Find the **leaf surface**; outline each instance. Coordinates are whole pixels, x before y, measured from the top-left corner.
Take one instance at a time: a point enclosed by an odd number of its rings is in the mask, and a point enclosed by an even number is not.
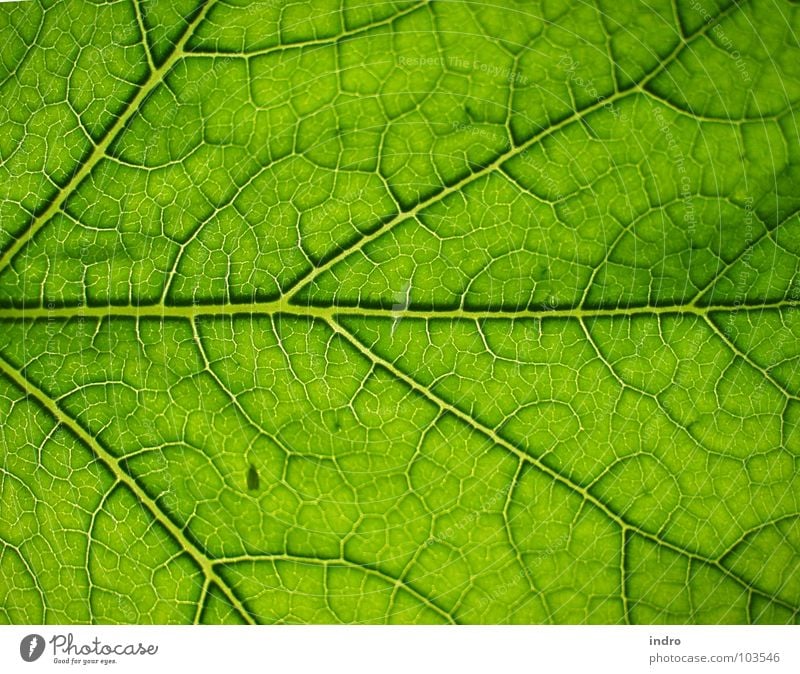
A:
[[[332,2],[118,0],[107,3],[39,1],[0,5],[0,578],[0,621],[15,623],[584,623],[797,623],[800,609],[800,69],[800,5],[783,0],[656,2]]]

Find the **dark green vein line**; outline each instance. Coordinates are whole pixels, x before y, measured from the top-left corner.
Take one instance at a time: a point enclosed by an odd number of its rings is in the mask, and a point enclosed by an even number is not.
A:
[[[775,224],[769,224],[758,218],[763,227],[759,235],[748,242],[742,252],[726,263],[700,288],[692,300],[699,304],[703,304],[706,296],[712,294],[717,286],[717,282],[724,278],[732,269],[740,263],[744,254],[748,251],[755,251],[766,238],[771,239],[776,248],[780,248],[777,238],[779,229],[800,212],[800,208],[795,208],[786,213]]]
[[[346,329],[341,323],[328,320],[328,324],[331,329],[366,358],[370,362],[383,368],[440,409],[451,414],[499,446],[505,449],[577,494],[604,514],[623,530],[642,537],[660,546],[719,571],[742,587],[758,594],[764,598],[797,614],[798,608],[754,586],[715,560],[686,549],[630,523],[600,500],[584,487],[564,476],[537,458],[508,441],[494,429],[484,424],[439,396],[400,369],[393,363],[381,357]]]
[[[0,254],[0,272],[9,265],[14,257],[61,208],[72,193],[91,173],[94,168],[105,155],[109,147],[126,127],[128,123],[139,110],[152,91],[163,81],[165,76],[182,56],[183,48],[197,26],[202,22],[215,0],[207,0],[189,23],[168,57],[157,69],[151,70],[147,78],[104,134],[89,155],[66,183],[39,213],[35,214],[27,226],[7,249]]]
[[[403,222],[413,218],[429,207],[444,200],[447,196],[460,191],[466,186],[499,169],[505,163],[519,156],[538,143],[562,129],[583,120],[592,113],[605,108],[633,94],[644,93],[646,86],[678,58],[680,54],[696,40],[710,30],[732,11],[741,7],[741,4],[735,3],[718,15],[716,19],[707,23],[687,39],[679,41],[677,47],[637,82],[568,115],[503,153],[477,170],[468,174],[459,180],[442,188],[430,197],[419,202],[409,210],[401,212],[385,221],[366,235],[347,245],[306,274],[295,279],[283,289],[282,294],[292,301],[298,299],[298,295],[311,286],[316,278],[340,262]]]
[[[87,448],[91,450],[116,478],[130,490],[158,523],[167,531],[183,551],[188,554],[202,571],[205,577],[214,581],[220,588],[228,600],[249,624],[255,624],[253,617],[233,591],[216,572],[211,561],[170,517],[164,513],[155,501],[123,467],[123,462],[109,452],[73,418],[64,412],[50,396],[29,381],[9,362],[0,355],[0,372],[24,392],[32,397],[50,413],[55,420],[73,433]]]
[[[771,527],[776,528],[783,523],[791,520],[800,518],[800,512],[793,512],[781,516],[753,527],[745,531],[740,535],[739,539],[731,544],[726,551],[719,556],[718,561],[723,562],[728,557],[734,553],[738,547],[745,543],[751,536]]]
[[[724,332],[710,316],[704,314],[703,319],[711,330],[719,339],[725,347],[736,357],[741,359],[768,381],[782,394],[789,400],[800,401],[800,398],[779,381],[770,373],[769,369],[764,367],[759,364],[748,354],[737,346]]]
[[[41,212],[35,214],[28,225],[5,251],[0,252],[0,271],[10,264],[14,257],[61,208],[69,197],[89,175],[93,169],[107,154],[108,148],[123,132],[131,118],[138,112],[149,95],[164,79],[166,75],[178,61],[194,56],[217,56],[186,50],[186,46],[197,28],[208,14],[216,0],[209,0],[188,24],[184,32],[166,59],[157,68],[154,64],[137,0],[133,0],[136,9],[137,21],[143,34],[142,40],[150,72],[147,78],[127,105],[71,178]],[[392,24],[396,20],[421,8],[429,5],[429,0],[424,0],[384,20],[344,32],[326,42],[333,44],[379,27]],[[275,47],[264,50],[263,54],[320,45],[325,41],[313,41]],[[236,55],[223,55],[231,58]]]
[[[403,17],[415,12],[423,7],[430,6],[432,0],[422,0],[412,5],[376,22],[345,30],[336,35],[326,38],[285,43],[245,52],[223,51],[207,51],[200,48],[196,48],[186,52],[186,58],[233,58],[244,59],[302,49],[314,49],[332,45],[372,31],[382,27],[391,25]]]
[[[144,305],[69,306],[52,308],[41,307],[0,307],[0,320],[35,320],[85,318],[124,318],[129,317],[159,319],[249,315],[254,316],[268,316],[280,314],[331,319],[337,317],[364,318],[445,320],[540,319],[556,318],[577,319],[615,317],[682,315],[704,317],[712,313],[747,311],[775,311],[800,309],[800,300],[781,300],[759,304],[710,305],[706,306],[672,304],[659,306],[643,306],[596,308],[547,308],[539,310],[524,309],[520,310],[424,309],[409,308],[400,310],[387,308],[298,305],[291,304],[285,300],[242,303],[201,304],[169,306],[164,304]]]

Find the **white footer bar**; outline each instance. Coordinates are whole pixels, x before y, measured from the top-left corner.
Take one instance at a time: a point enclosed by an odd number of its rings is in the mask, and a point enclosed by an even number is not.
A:
[[[401,674],[506,672],[510,674],[562,671],[612,672],[616,674],[652,672],[800,672],[800,627],[695,626],[691,627],[538,626],[404,627],[357,626],[176,627],[96,627],[13,626],[0,628],[0,672],[137,672],[207,672],[216,674],[266,672],[283,672],[294,674],[356,674],[363,673]]]

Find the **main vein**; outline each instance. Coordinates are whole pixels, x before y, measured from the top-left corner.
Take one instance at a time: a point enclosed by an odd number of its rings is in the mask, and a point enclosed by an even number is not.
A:
[[[592,113],[604,109],[631,95],[645,91],[646,86],[679,57],[683,50],[718,24],[720,20],[742,5],[734,2],[714,19],[706,23],[688,38],[680,40],[674,49],[649,72],[644,75],[639,81],[606,97],[599,96],[595,102],[568,115],[499,155],[495,159],[453,183],[443,187],[430,197],[419,202],[411,209],[399,213],[329,258],[306,274],[292,281],[282,294],[296,299],[300,293],[309,288],[315,279],[338,263],[403,222],[415,217],[422,211],[443,200],[448,196],[460,191],[470,184],[498,169],[511,160],[521,155],[546,138],[560,130],[576,122],[582,121]]]
[[[770,594],[737,575],[718,561],[704,556],[697,552],[686,549],[629,522],[591,493],[591,491],[555,470],[536,457],[512,444],[491,427],[484,424],[471,415],[450,403],[384,358],[358,339],[340,323],[335,321],[327,321],[329,327],[370,362],[384,369],[445,412],[451,414],[488,439],[576,494],[596,508],[623,530],[640,536],[656,544],[688,558],[693,561],[715,569],[744,588],[796,613],[798,609],[776,596]]]
[[[9,265],[13,258],[62,207],[67,199],[91,172],[94,167],[106,154],[109,147],[119,136],[150,94],[163,80],[165,76],[182,55],[184,47],[198,25],[203,21],[215,0],[206,0],[189,23],[167,58],[155,69],[150,68],[147,78],[94,147],[89,155],[68,181],[39,213],[35,215],[9,248],[0,253],[0,271]],[[142,34],[144,54],[148,54],[147,36]]]
[[[0,372],[47,410],[57,422],[72,432],[102,462],[118,481],[126,486],[159,524],[166,530],[184,552],[191,557],[207,579],[211,580],[217,585],[234,608],[248,623],[255,624],[254,619],[233,590],[217,572],[212,561],[161,508],[158,504],[140,485],[137,481],[125,468],[121,460],[113,455],[95,438],[74,419],[62,410],[52,398],[40,388],[32,383],[4,357],[0,355]]]

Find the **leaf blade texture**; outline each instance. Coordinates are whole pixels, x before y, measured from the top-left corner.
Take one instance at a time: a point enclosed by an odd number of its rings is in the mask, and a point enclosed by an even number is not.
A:
[[[627,3],[402,2],[123,0],[101,4],[64,0],[4,3],[0,9],[0,487],[0,621],[23,623],[797,623],[800,605],[800,259],[799,6],[788,1]]]

